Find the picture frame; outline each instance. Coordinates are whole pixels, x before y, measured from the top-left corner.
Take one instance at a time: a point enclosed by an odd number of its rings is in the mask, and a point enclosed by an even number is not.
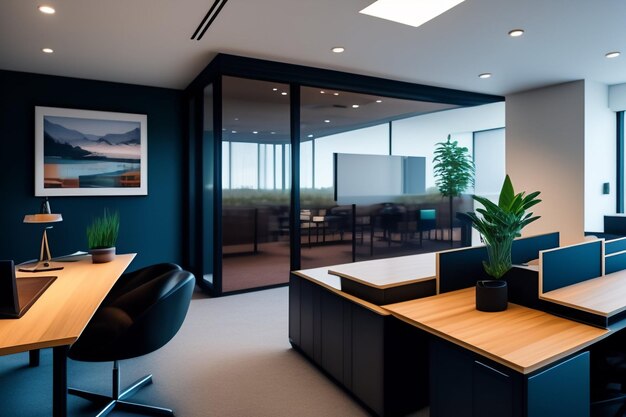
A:
[[[112,196],[147,195],[148,186],[147,181],[147,114],[137,114],[35,106],[35,196]]]

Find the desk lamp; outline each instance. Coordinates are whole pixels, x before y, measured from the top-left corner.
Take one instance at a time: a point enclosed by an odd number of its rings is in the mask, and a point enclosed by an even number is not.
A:
[[[52,265],[47,235],[47,230],[52,229],[53,225],[44,227],[40,251],[40,256],[38,262],[32,266],[19,267],[19,271],[28,272],[37,272],[63,269],[63,266]],[[61,214],[52,214],[47,196],[41,206],[40,212],[36,214],[25,215],[23,222],[26,223],[48,223],[59,222],[63,220]]]

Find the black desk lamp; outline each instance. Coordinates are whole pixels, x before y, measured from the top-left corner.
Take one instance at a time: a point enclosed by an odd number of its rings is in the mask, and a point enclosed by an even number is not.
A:
[[[19,268],[19,271],[28,272],[37,272],[63,269],[63,266],[54,265],[51,261],[51,255],[48,243],[47,232],[48,229],[52,229],[53,226],[46,226],[43,231],[43,234],[41,244],[39,261],[35,264],[31,266],[23,266]],[[51,223],[63,221],[61,214],[52,214],[47,196],[41,206],[40,212],[36,214],[25,215],[23,222],[26,223]]]

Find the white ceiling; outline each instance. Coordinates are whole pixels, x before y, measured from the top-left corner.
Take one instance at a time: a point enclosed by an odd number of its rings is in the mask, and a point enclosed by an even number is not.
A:
[[[586,79],[611,85],[626,82],[626,0],[468,0],[417,29],[357,13],[374,0],[229,0],[201,41],[190,40],[191,36],[214,0],[40,0],[2,0],[0,16],[0,69],[13,70],[182,89],[220,52],[358,73],[418,83],[500,95],[571,80]],[[41,14],[36,7],[44,3],[56,6],[57,14],[50,16]],[[520,38],[509,38],[507,31],[522,27],[527,33]],[[618,49],[624,54],[616,59],[605,59],[604,53]],[[345,46],[346,52],[336,55],[329,50],[334,46]],[[494,73],[491,79],[481,80],[476,75],[485,72]],[[55,54],[41,53],[43,47],[54,48]]]

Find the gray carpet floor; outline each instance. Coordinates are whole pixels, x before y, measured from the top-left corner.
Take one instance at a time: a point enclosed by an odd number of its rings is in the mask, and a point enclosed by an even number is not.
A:
[[[178,417],[321,417],[360,417],[369,415],[362,407],[291,347],[288,341],[288,288],[280,288],[216,298],[209,298],[198,292],[194,295],[188,315],[180,331],[166,346],[146,356],[121,362],[123,387],[149,372],[154,375],[154,383],[141,391],[132,398],[136,401],[172,408]],[[0,417],[42,417],[51,415],[51,388],[52,360],[51,349],[42,350],[41,365],[37,368],[29,368],[27,353],[0,356]],[[108,394],[110,390],[111,363],[86,363],[69,361],[69,385]],[[87,401],[70,395],[68,402],[69,415],[79,417],[96,415],[97,410]],[[410,417],[428,417],[428,410],[421,410]],[[128,413],[114,412],[111,416],[122,417],[136,416]]]

